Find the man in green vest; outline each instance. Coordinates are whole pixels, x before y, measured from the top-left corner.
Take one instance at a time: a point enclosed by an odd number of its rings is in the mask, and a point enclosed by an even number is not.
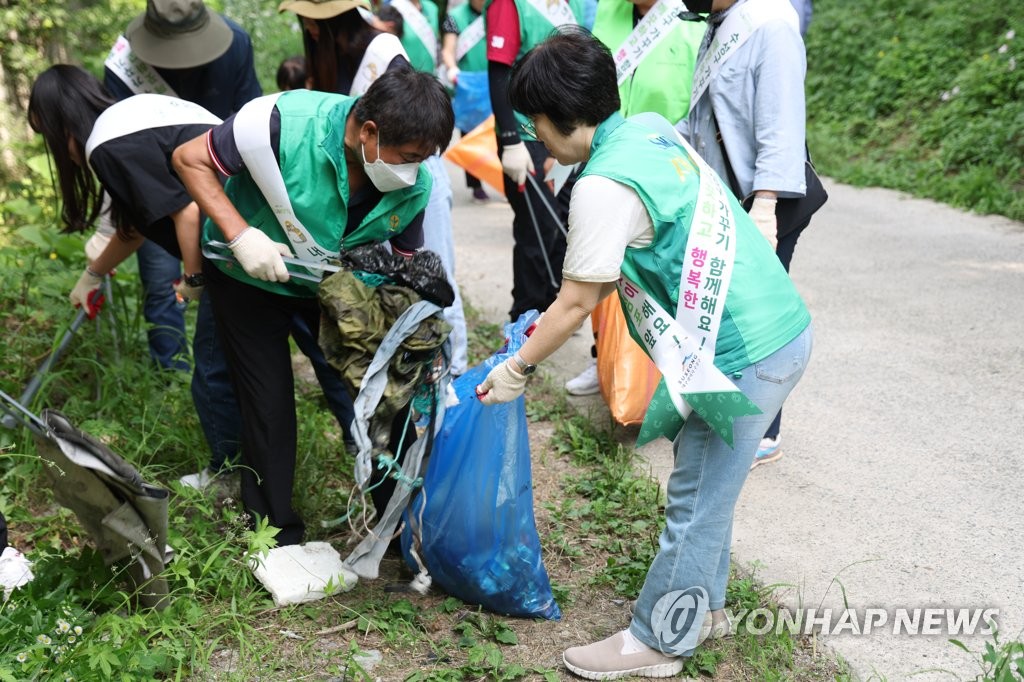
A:
[[[569,671],[588,679],[616,679],[627,676],[672,677],[683,669],[683,661],[715,628],[715,613],[725,629],[724,608],[734,507],[767,424],[802,376],[812,345],[810,316],[791,280],[747,213],[708,165],[676,134],[670,122],[654,113],[622,118],[615,64],[608,49],[592,36],[576,30],[553,36],[526,55],[513,69],[509,89],[511,104],[531,119],[538,136],[561,164],[587,163],[572,192],[562,291],[517,354],[492,369],[476,391],[484,404],[508,402],[523,394],[529,373],[569,339],[603,297],[617,291],[633,337],[665,376],[651,403],[640,436],[663,435],[673,441],[675,466],[667,485],[666,524],[627,629],[596,643],[567,649],[562,658]]]
[[[674,124],[686,118],[689,107],[690,93],[697,52],[704,33],[703,25],[680,20],[677,6],[668,1],[648,0],[600,0],[592,33],[611,50],[616,63],[622,115],[626,117],[643,112],[655,112]],[[590,350],[593,358],[583,372],[565,383],[566,390],[573,395],[594,395],[600,390],[595,346]]]
[[[301,543],[305,525],[291,506],[296,454],[296,419],[288,337],[292,315],[301,316],[316,335],[320,317],[316,284],[290,276],[281,255],[291,255],[314,265],[344,249],[370,243],[389,242],[393,251],[410,257],[423,243],[423,214],[431,189],[430,175],[420,163],[448,144],[455,124],[447,93],[432,75],[407,69],[388,70],[359,98],[300,89],[253,101],[231,120],[175,150],[174,167],[206,216],[202,240],[227,242],[238,263],[204,262],[207,287],[242,413],[242,497],[247,510],[281,529],[276,539],[282,545]],[[223,189],[218,179],[221,174],[229,178]]]
[[[527,129],[528,121],[514,112],[508,98],[508,77],[514,63],[533,47],[545,39],[559,26],[576,25],[578,21],[569,3],[561,0],[488,0],[485,10],[488,70],[491,103],[494,114],[498,151],[504,174],[504,191],[514,213],[513,284],[510,316],[513,321],[530,309],[546,310],[557,294],[561,279],[561,266],[565,251],[564,216],[556,218],[544,206],[555,207],[555,198],[545,182],[528,182],[528,176],[545,169],[545,163],[550,157],[543,145]]]

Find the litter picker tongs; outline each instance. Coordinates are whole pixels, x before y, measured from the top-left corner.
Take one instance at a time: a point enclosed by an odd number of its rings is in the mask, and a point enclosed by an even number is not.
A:
[[[309,270],[320,271],[320,276],[299,270],[289,268],[289,276],[319,283],[323,278],[323,273],[334,273],[340,271],[341,267],[327,263],[307,261],[293,257],[282,256],[282,260],[288,265]],[[211,241],[203,245],[202,252],[207,259],[239,264],[231,252],[228,244],[218,241]]]

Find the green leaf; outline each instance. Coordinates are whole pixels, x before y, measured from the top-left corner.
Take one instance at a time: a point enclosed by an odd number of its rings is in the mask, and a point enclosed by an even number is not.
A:
[[[516,633],[504,623],[500,623],[495,627],[494,638],[497,642],[510,645],[514,645],[518,644],[518,639]]]

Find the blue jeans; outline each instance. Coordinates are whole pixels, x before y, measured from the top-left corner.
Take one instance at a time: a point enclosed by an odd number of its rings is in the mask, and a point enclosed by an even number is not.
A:
[[[193,346],[194,368],[191,385],[192,397],[203,432],[210,450],[209,468],[215,472],[237,461],[241,438],[241,416],[230,378],[225,355],[216,333],[210,296],[204,294],[199,301]],[[350,426],[354,416],[353,402],[338,372],[328,364],[312,332],[297,314],[293,319],[291,333],[301,351],[309,357],[330,409],[341,425],[345,440],[350,440]]]
[[[665,610],[679,591],[703,590],[708,599],[702,606],[704,611],[723,609],[730,566],[730,550],[734,508],[765,430],[803,374],[811,353],[813,333],[809,325],[800,335],[767,358],[730,376],[736,386],[762,410],[761,414],[737,418],[734,423],[734,448],[730,448],[696,413],[691,414],[674,442],[675,466],[667,485],[666,526],[660,537],[660,548],[650,568],[635,607],[630,630],[640,641],[657,650],[676,655],[689,655],[692,645],[681,650],[665,644],[673,640],[665,634],[667,621]],[[700,628],[702,617],[695,620]]]
[[[209,295],[204,293],[199,300],[193,346],[194,368],[191,384],[191,392],[201,427],[210,450],[209,469],[217,471],[236,461],[240,445],[241,419],[237,402],[232,386],[225,356],[215,330],[213,311]]]
[[[453,328],[450,337],[452,344],[451,371],[453,375],[462,375],[468,368],[467,343],[468,338],[462,300],[455,277],[455,259],[453,242],[451,213],[452,209],[452,194],[449,176],[440,155],[430,156],[424,163],[431,173],[433,183],[429,201],[424,213],[424,248],[439,255],[455,295],[454,303],[443,311],[445,319]]]
[[[137,253],[140,278],[144,288],[144,318],[150,326],[147,333],[151,357],[161,368],[188,371],[189,365],[186,358],[187,346],[183,308],[177,301],[173,288],[173,281],[181,277],[180,261],[154,242],[146,239]]]

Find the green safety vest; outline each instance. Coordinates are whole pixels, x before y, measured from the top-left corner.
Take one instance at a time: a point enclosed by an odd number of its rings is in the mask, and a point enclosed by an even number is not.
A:
[[[677,309],[683,257],[696,204],[700,178],[698,170],[682,147],[644,126],[624,119],[617,112],[599,125],[593,139],[590,157],[580,177],[598,174],[633,188],[642,200],[653,223],[655,237],[651,244],[642,248],[627,248],[621,270],[624,275],[638,284],[666,310],[674,314]],[[715,365],[726,375],[765,358],[795,338],[810,323],[810,315],[780,261],[732,194],[726,190],[735,218],[735,261],[716,346]],[[627,320],[634,339],[639,338],[631,320]],[[702,181],[721,182],[715,175]],[[680,175],[689,176],[687,182],[680,183]]]
[[[276,105],[281,117],[279,166],[296,216],[320,246],[333,251],[352,248],[363,244],[386,241],[401,233],[427,205],[432,183],[429,172],[421,165],[413,187],[384,193],[378,203],[355,229],[346,235],[349,189],[343,141],[345,123],[357,99],[343,95],[304,90],[296,90],[281,94]],[[226,181],[225,193],[248,224],[264,232],[275,242],[290,244],[289,239],[248,171],[244,170]],[[215,265],[231,277],[274,293],[302,297],[316,296],[317,283],[295,278],[284,283],[268,282],[250,277],[237,264],[215,261]],[[203,227],[203,242],[225,240],[220,228],[208,218]]]
[[[428,73],[434,74],[436,69],[433,56],[438,50],[432,50],[423,44],[417,33],[406,24],[400,41],[408,54],[410,63],[414,69]],[[421,0],[421,11],[430,25],[434,35],[435,43],[437,43],[439,28],[439,8],[432,0]]]
[[[483,72],[487,70],[486,44],[486,37],[482,36],[480,40],[474,45],[458,63],[459,69],[466,72]],[[455,22],[461,33],[481,15],[475,13],[468,1],[451,11],[449,15]]]
[[[657,112],[674,124],[688,116],[692,78],[695,71],[697,52],[707,26],[703,22],[678,21],[671,30],[646,56],[641,63],[619,87],[622,116],[645,112]],[[593,30],[593,34],[614,52],[629,36],[633,29],[633,4],[627,0],[599,0]]]

